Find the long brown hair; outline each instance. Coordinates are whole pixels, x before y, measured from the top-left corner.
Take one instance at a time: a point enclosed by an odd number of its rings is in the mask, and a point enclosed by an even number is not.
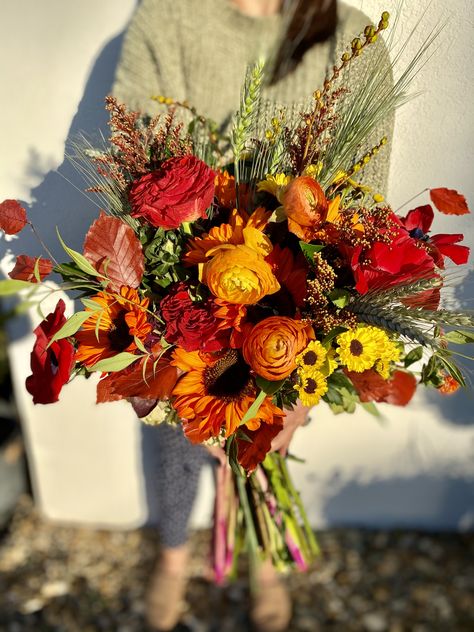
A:
[[[284,0],[282,10],[287,16],[287,24],[286,31],[274,60],[273,70],[271,74],[271,84],[276,82],[294,69],[301,60],[304,54],[315,44],[326,40],[334,34],[337,24],[337,0]]]

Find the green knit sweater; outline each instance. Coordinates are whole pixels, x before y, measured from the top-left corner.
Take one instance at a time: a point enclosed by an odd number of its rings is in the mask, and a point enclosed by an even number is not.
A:
[[[149,98],[153,95],[163,95],[190,102],[200,113],[214,120],[224,129],[230,125],[232,116],[239,104],[240,92],[247,65],[258,58],[267,55],[277,47],[283,32],[283,19],[280,14],[258,18],[243,15],[229,0],[142,0],[127,30],[113,88],[113,94],[130,107],[153,115],[162,107]],[[313,91],[321,86],[328,70],[339,61],[342,53],[370,21],[362,12],[340,2],[338,9],[338,26],[334,37],[315,45],[307,51],[297,67],[274,85],[264,88],[266,113],[274,110],[274,103],[288,105],[296,114],[309,99]],[[386,193],[389,164],[389,146],[385,148],[365,169],[363,180],[378,192]],[[346,85],[350,90],[363,81],[370,49],[350,69]],[[372,133],[365,146],[360,148],[360,153],[377,144],[382,136],[392,137],[393,120],[389,120]],[[389,59],[386,53],[386,81],[392,81]]]

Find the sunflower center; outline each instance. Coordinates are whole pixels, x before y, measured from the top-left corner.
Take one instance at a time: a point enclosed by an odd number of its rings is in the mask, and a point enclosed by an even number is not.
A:
[[[207,394],[228,401],[234,401],[239,399],[244,395],[250,392],[251,388],[250,375],[250,368],[244,361],[237,351],[231,350],[222,358],[217,361],[213,366],[206,369],[204,376],[204,385]]]
[[[303,359],[304,364],[308,365],[309,366],[315,365],[318,359],[317,355],[314,351],[310,350],[311,351],[308,351],[304,354]]]
[[[306,393],[311,394],[315,393],[317,386],[317,382],[312,378],[308,378],[304,389]]]
[[[110,344],[110,348],[115,351],[120,352],[124,351],[133,341],[133,335],[132,337],[125,319],[126,311],[122,310],[112,321],[112,325],[107,334]]]
[[[350,342],[350,351],[352,355],[357,357],[361,355],[363,352],[363,346],[362,344],[359,340],[355,339]]]

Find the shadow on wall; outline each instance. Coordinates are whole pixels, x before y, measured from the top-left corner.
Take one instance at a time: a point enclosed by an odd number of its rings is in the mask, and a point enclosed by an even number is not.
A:
[[[65,157],[61,165],[48,173],[40,184],[31,191],[33,201],[28,210],[28,216],[55,257],[60,261],[65,261],[65,254],[57,239],[56,226],[60,228],[61,235],[66,244],[76,250],[82,251],[83,241],[88,228],[99,212],[98,204],[84,192],[86,185],[82,176]],[[111,90],[115,71],[119,58],[123,37],[122,33],[106,44],[99,54],[86,84],[84,93],[70,127],[66,141],[66,155],[71,144],[81,133],[92,141],[100,138],[100,131],[108,137],[107,128],[108,115],[104,108],[104,100]],[[31,231],[26,230],[21,233],[21,238],[5,244],[7,252],[17,255],[25,253],[37,256],[46,256]],[[28,318],[16,318],[14,326],[9,333],[12,339],[17,339],[22,337],[32,329]],[[39,167],[32,150],[28,176],[38,175]]]
[[[430,530],[459,530],[474,530],[474,488],[472,480],[446,474],[440,475],[420,474],[415,476],[399,477],[362,483],[356,481],[339,484],[337,474],[328,485],[328,491],[335,489],[326,502],[323,511],[325,521],[333,527],[363,527],[369,525],[374,528],[391,529],[404,528]],[[361,518],[361,507],[366,507],[367,515]]]

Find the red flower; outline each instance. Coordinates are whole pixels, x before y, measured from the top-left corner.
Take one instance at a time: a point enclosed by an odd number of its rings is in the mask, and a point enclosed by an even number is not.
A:
[[[429,276],[434,269],[434,262],[427,252],[415,239],[411,238],[401,224],[399,229],[390,243],[377,242],[369,248],[364,250],[361,246],[354,248],[343,248],[342,250],[349,259],[356,283],[355,289],[363,295],[370,289],[381,287],[387,287]]]
[[[443,258],[448,257],[457,265],[467,263],[470,250],[467,246],[457,245],[464,237],[462,234],[441,234],[430,236],[428,234],[434,218],[434,212],[431,205],[424,205],[411,210],[401,221],[411,237],[425,244],[427,251],[439,268],[444,268],[445,263]]]
[[[289,248],[281,247],[277,244],[266,258],[267,263],[271,266],[274,274],[280,285],[280,290],[270,297],[273,303],[278,302],[279,312],[281,314],[293,316],[297,308],[302,308],[307,292],[307,284],[308,266],[302,252],[295,256]]]
[[[214,186],[215,174],[204,162],[193,156],[186,156],[181,158],[172,158],[162,163],[161,168],[140,178],[132,184],[129,194],[133,217],[142,218],[154,226],[166,229],[176,229],[184,222],[192,222],[199,218],[206,218],[206,209],[211,205],[214,195]]]
[[[54,342],[48,347],[49,342],[57,331],[63,326],[66,321],[64,314],[65,307],[64,300],[60,299],[53,313],[47,316],[34,331],[36,339],[31,356],[30,362],[32,373],[26,380],[26,388],[33,397],[33,402],[43,404],[52,403],[58,401],[59,394],[63,386],[69,379],[71,371],[74,365],[74,359],[75,351],[73,346],[66,338]]]
[[[219,322],[212,313],[210,307],[193,302],[189,295],[186,284],[178,283],[160,303],[161,315],[166,324],[165,338],[168,343],[176,344],[188,352],[200,350],[209,351],[219,351],[228,345],[229,335],[218,330]]]
[[[417,384],[415,376],[411,373],[397,369],[387,381],[382,377],[372,368],[361,373],[346,371],[345,372],[353,384],[359,396],[361,402],[384,402],[392,405],[405,406],[409,403],[415,392]]]

